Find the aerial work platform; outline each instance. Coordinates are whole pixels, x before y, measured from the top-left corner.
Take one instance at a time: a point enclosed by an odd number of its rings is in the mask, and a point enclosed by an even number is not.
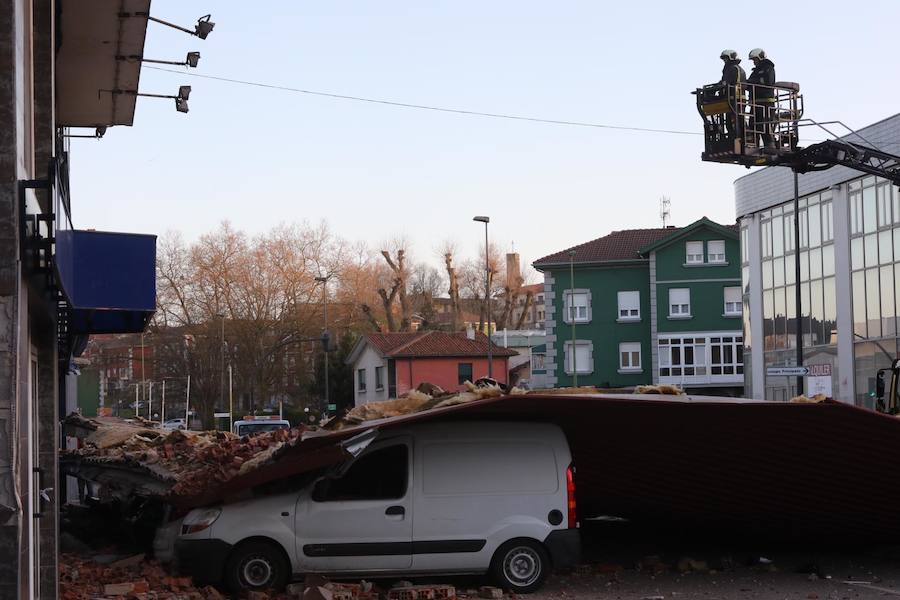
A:
[[[817,122],[804,116],[804,104],[799,84],[791,82],[778,82],[771,86],[741,83],[732,85],[721,83],[706,85],[694,91],[697,109],[703,121],[705,147],[701,157],[703,161],[742,165],[748,168],[755,166],[785,166],[799,174],[822,170],[839,165],[891,180],[895,184],[900,185],[900,157],[880,150],[860,135],[839,121]],[[813,127],[833,138],[802,147],[800,133],[803,127]],[[851,133],[841,137],[828,129],[826,125],[840,125]]]

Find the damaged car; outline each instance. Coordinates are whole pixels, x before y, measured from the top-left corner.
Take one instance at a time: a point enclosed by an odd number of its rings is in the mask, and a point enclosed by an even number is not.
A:
[[[301,478],[298,489],[194,509],[185,516],[175,550],[179,565],[197,579],[215,583],[222,582],[235,591],[280,588],[301,573],[317,573],[349,577],[372,577],[465,574],[489,574],[504,588],[523,594],[538,589],[552,568],[575,565],[580,553],[572,458],[564,433],[558,426],[543,423],[483,422],[442,422],[371,431],[372,443],[357,444],[356,457],[322,474]]]

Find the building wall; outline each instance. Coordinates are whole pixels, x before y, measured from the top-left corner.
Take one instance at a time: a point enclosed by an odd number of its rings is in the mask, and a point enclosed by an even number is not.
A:
[[[488,358],[466,357],[441,357],[439,358],[404,358],[396,360],[397,388],[397,396],[401,395],[415,388],[424,381],[435,384],[446,390],[465,390],[464,386],[458,382],[458,364],[463,363],[472,363],[473,380],[488,376]],[[502,383],[507,383],[507,357],[493,359],[493,378]]]
[[[900,344],[897,319],[900,290],[897,285],[900,265],[900,189],[841,166],[799,177],[800,204],[801,316],[804,364],[824,366],[832,372],[826,381],[835,399],[871,408],[875,373],[896,357]],[[745,325],[754,334],[744,340],[750,366],[747,374],[754,398],[787,399],[796,393],[796,378],[766,376],[766,367],[795,364],[797,318],[794,298],[795,292],[793,233],[793,176],[788,169],[766,168],[735,181],[735,200],[745,242],[743,255],[745,304],[751,308],[750,319]],[[888,152],[900,154],[900,115],[895,115],[859,131],[868,141]],[[805,379],[807,390],[812,381]]]
[[[45,178],[53,146],[53,3],[49,0],[15,0],[0,4],[0,598],[56,598],[57,569],[57,499],[58,383],[54,306],[45,299],[44,280],[23,274],[20,261],[18,180]],[[31,209],[49,205],[45,194],[26,193]],[[38,502],[38,489],[46,489],[51,502]]]
[[[643,384],[651,382],[649,268],[646,261],[630,266],[589,267],[576,265],[574,271],[574,289],[589,289],[591,296],[591,310],[590,323],[575,323],[575,339],[590,341],[593,345],[592,372],[577,374],[578,385],[594,385],[604,387],[619,387]],[[548,359],[553,356],[552,365],[555,379],[554,385],[565,387],[573,385],[575,377],[565,371],[565,344],[572,339],[572,325],[563,319],[566,309],[563,305],[566,290],[571,288],[570,269],[561,268],[548,271],[553,282],[553,303],[548,299],[547,312],[553,311],[553,320],[548,319]],[[618,292],[636,290],[640,292],[640,322],[618,323]],[[638,373],[619,373],[619,343],[636,342],[641,343],[641,357],[642,371]]]
[[[353,378],[354,376],[354,398],[356,406],[370,402],[384,400],[388,398],[388,383],[387,362],[372,346],[367,344],[360,356],[354,365]],[[376,389],[375,385],[376,381],[375,372],[375,367],[384,367],[384,380],[382,389]],[[360,391],[358,383],[358,369],[365,369],[366,379],[366,391]]]

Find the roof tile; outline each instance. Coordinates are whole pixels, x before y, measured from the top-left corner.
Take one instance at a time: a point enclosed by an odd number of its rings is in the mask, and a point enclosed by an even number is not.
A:
[[[468,356],[479,357],[487,355],[487,336],[477,332],[474,340],[470,340],[465,332],[451,333],[434,330],[429,331],[389,333],[366,333],[365,337],[381,354],[391,357],[430,357],[453,356]],[[495,357],[503,357],[514,356],[516,352],[493,344],[492,352]]]
[[[536,267],[553,264],[569,263],[570,259],[569,254],[571,250],[575,251],[572,263],[587,263],[624,260],[641,260],[638,250],[676,232],[677,228],[670,228],[636,229],[615,231],[605,236],[596,239],[541,258],[533,263]]]

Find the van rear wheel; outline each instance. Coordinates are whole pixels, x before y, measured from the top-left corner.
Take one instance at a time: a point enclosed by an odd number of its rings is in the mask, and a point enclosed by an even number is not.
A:
[[[226,583],[230,590],[237,594],[247,591],[255,591],[269,589],[282,590],[288,582],[290,568],[280,549],[271,543],[260,541],[251,541],[239,545],[233,552],[226,565],[225,578]]]
[[[491,566],[491,572],[498,585],[504,589],[518,593],[529,593],[540,588],[549,573],[551,563],[548,554],[541,544],[533,540],[524,538],[510,540],[500,547],[494,555]]]

